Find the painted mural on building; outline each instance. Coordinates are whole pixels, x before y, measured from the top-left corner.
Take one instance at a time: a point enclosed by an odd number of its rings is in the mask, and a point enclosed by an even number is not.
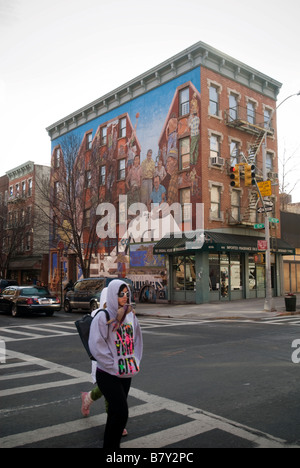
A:
[[[201,103],[200,84],[200,69],[198,68],[115,109],[87,124],[69,133],[77,137],[80,143],[77,155],[73,162],[78,171],[76,186],[78,225],[86,216],[85,229],[82,239],[82,250],[90,242],[95,242],[95,247],[91,256],[90,276],[126,276],[132,279],[136,293],[136,299],[153,301],[167,299],[166,260],[163,255],[153,255],[153,245],[166,233],[161,231],[156,233],[140,232],[140,238],[132,240],[126,227],[121,233],[118,226],[121,222],[122,210],[119,201],[121,195],[127,195],[127,208],[134,203],[143,202],[150,212],[152,207],[166,203],[170,206],[174,203],[186,204],[201,202],[201,194],[198,183],[201,177],[200,164],[201,131],[200,112]],[[101,203],[112,203],[117,209],[117,239],[90,239],[88,234],[89,228],[97,220],[96,207]],[[68,178],[66,166],[66,156],[62,150],[63,136],[52,142],[52,166],[51,183],[52,197],[56,197],[59,184],[59,173],[63,175],[64,180]],[[67,277],[65,263],[72,254],[71,243],[59,229],[51,237],[53,254],[57,252],[63,255],[64,277]],[[193,211],[185,208],[182,224],[175,227],[179,230],[188,230],[193,228]],[[59,272],[58,260],[55,255],[50,263],[52,287],[59,282],[58,276]],[[94,202],[88,211],[81,203],[88,188],[89,200]],[[54,159],[58,153],[61,159],[59,166]],[[77,268],[76,275],[78,279],[82,273],[82,269]],[[128,223],[134,223],[134,217],[128,215]],[[61,225],[68,223],[67,219],[60,219]]]

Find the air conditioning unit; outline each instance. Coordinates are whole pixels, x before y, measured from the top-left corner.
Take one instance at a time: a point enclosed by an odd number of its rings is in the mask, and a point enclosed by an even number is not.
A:
[[[272,172],[268,172],[268,178],[270,179],[274,179],[272,180],[277,179],[278,179],[278,173]]]
[[[218,157],[211,157],[211,164],[217,166],[224,166],[224,158]]]

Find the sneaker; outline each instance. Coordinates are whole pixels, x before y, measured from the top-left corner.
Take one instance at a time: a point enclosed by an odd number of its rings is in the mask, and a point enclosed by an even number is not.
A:
[[[91,405],[93,401],[90,396],[90,392],[82,392],[81,395],[82,404],[81,408],[81,412],[84,417],[88,417],[90,413],[90,405]]]
[[[128,432],[126,428],[124,428],[122,435],[122,437],[124,437],[128,435]]]

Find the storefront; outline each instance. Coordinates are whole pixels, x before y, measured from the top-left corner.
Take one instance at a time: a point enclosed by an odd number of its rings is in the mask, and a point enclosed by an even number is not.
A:
[[[205,235],[205,240],[202,248],[186,250],[186,238],[163,238],[155,245],[154,252],[167,254],[169,267],[169,301],[174,302],[203,303],[222,300],[223,301],[265,297],[266,290],[265,277],[265,256],[263,252],[258,251],[257,242],[260,238],[252,236],[232,235],[232,234],[207,231]],[[282,255],[290,255],[294,250],[283,241],[278,239],[277,244],[277,251],[271,253],[271,268],[272,290],[274,296],[279,296],[283,293],[282,286]]]

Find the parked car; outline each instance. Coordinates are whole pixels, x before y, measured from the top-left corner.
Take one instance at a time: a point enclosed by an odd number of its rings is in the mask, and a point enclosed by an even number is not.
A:
[[[48,316],[52,316],[55,311],[59,311],[61,307],[60,299],[52,295],[47,288],[43,287],[29,286],[8,286],[0,295],[0,310],[4,312],[10,312],[14,318],[22,314],[44,313]]]
[[[94,310],[98,309],[100,304],[100,298],[102,290],[112,281],[117,278],[99,277],[97,278],[88,278],[77,281],[74,286],[71,290],[67,292],[64,302],[64,309],[66,313],[70,313],[72,310],[76,309],[85,310],[91,313]],[[132,283],[130,279],[122,278],[129,286],[131,288],[132,298],[133,299],[132,287]]]
[[[1,279],[0,282],[0,294],[6,287],[16,285],[17,287],[18,283],[16,280],[6,279]]]

